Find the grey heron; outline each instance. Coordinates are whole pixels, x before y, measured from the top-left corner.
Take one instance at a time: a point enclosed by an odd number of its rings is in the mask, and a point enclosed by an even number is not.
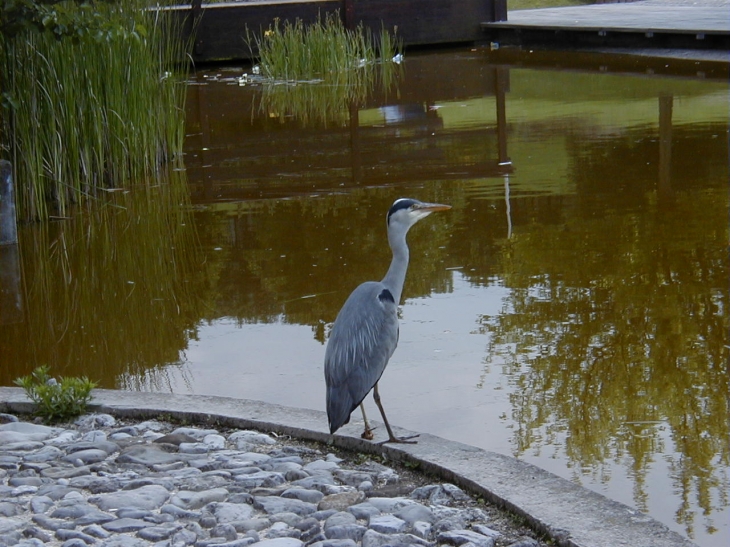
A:
[[[378,391],[378,383],[383,372],[398,343],[399,330],[397,312],[401,297],[409,260],[409,251],[406,241],[407,232],[417,222],[433,212],[451,209],[448,205],[421,202],[414,199],[402,198],[395,201],[387,213],[387,229],[388,241],[393,255],[390,267],[381,282],[371,281],[362,283],[349,296],[335,320],[327,346],[325,356],[326,404],[330,430],[332,434],[349,421],[351,413],[360,405],[366,427],[361,437],[368,439],[374,438],[362,402],[371,390],[376,404],[382,416],[389,438],[386,442],[410,442],[411,437],[399,438],[394,435],[386,417]]]

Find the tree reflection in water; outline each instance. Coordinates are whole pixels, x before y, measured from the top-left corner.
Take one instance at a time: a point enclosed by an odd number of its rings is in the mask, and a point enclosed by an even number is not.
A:
[[[728,261],[722,241],[726,234],[727,204],[722,187],[698,192],[676,191],[669,202],[662,202],[656,193],[639,188],[636,201],[621,211],[599,208],[588,201],[577,205],[576,217],[555,225],[538,224],[523,226],[503,246],[500,256],[510,292],[501,315],[481,318],[483,330],[492,334],[488,362],[504,361],[516,388],[511,397],[515,423],[515,454],[522,455],[549,445],[561,445],[579,480],[581,472],[599,476],[609,472],[609,461],[629,466],[634,480],[634,500],[638,508],[647,512],[646,477],[657,454],[664,454],[672,473],[672,481],[682,500],[675,519],[692,535],[694,512],[688,510],[693,501],[709,514],[728,503],[726,468],[730,459],[728,417]],[[694,226],[688,219],[705,219]]]

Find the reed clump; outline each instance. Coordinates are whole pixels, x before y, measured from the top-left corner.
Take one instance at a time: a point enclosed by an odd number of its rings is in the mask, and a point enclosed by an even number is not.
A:
[[[276,21],[256,39],[259,62],[256,75],[246,78],[245,84],[262,84],[262,109],[281,117],[292,116],[304,123],[329,123],[343,121],[351,105],[362,103],[371,91],[377,88],[388,89],[393,85],[402,54],[402,45],[396,34],[396,29],[391,33],[384,28],[376,35],[361,25],[351,31],[344,27],[338,12],[318,16],[315,22],[306,24],[298,18],[294,23]]]
[[[172,72],[186,59],[186,49],[174,27],[178,20],[150,8],[150,0],[123,0],[93,3],[93,8],[65,1],[58,4],[64,15],[73,18],[74,34],[60,36],[30,28],[12,37],[0,38],[0,62],[4,76],[2,83],[5,108],[2,117],[2,153],[14,164],[19,216],[22,220],[44,220],[54,215],[67,216],[72,206],[88,197],[100,197],[104,191],[127,187],[136,181],[147,180],[167,161],[180,154],[184,136],[185,81]]]

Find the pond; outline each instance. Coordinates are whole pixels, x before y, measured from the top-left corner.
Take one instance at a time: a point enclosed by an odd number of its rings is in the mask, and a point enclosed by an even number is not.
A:
[[[413,54],[369,95],[354,99],[301,84],[299,92],[251,85],[248,67],[199,71],[188,89],[185,170],[169,173],[188,186],[161,185],[149,191],[112,195],[107,206],[64,221],[20,229],[21,295],[18,314],[5,313],[0,328],[0,386],[46,362],[57,374],[89,376],[108,388],[219,395],[324,410],[323,358],[328,331],[348,293],[362,281],[382,278],[391,258],[385,235],[385,214],[396,197],[449,203],[454,209],[429,216],[410,231],[411,262],[402,301],[400,344],[379,386],[391,423],[520,458],[647,513],[704,547],[730,543],[728,385],[730,349],[728,239],[728,84],[725,78],[601,70],[601,63],[578,70],[491,61],[487,50]],[[368,398],[370,416],[379,415]]]

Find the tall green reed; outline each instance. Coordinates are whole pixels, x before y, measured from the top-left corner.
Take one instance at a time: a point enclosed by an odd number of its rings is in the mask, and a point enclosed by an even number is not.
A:
[[[184,112],[185,90],[183,80],[171,72],[186,60],[186,48],[174,26],[176,20],[156,10],[148,10],[149,0],[124,0],[117,3],[98,3],[90,10],[64,3],[64,10],[77,9],[76,18],[87,31],[59,38],[48,32],[27,31],[2,43],[2,69],[6,77],[2,84],[13,104],[3,115],[3,141],[8,143],[6,154],[14,164],[19,216],[23,220],[43,220],[55,215],[68,216],[72,206],[90,197],[99,197],[111,189],[128,186],[157,172],[163,163],[180,155],[184,136]]]

